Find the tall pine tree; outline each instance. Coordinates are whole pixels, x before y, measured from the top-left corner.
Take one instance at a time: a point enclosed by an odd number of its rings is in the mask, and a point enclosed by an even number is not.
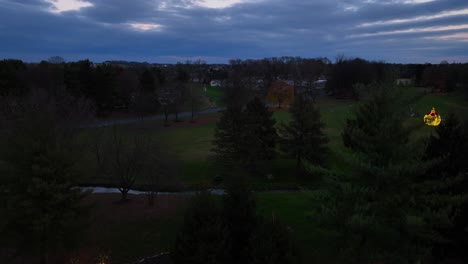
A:
[[[244,115],[239,107],[228,107],[223,113],[215,129],[214,136],[213,147],[212,151],[215,153],[217,162],[222,166],[226,167],[236,163],[238,164],[241,160],[242,154],[240,147],[242,143],[242,134],[244,130]]]
[[[221,209],[215,198],[207,193],[202,193],[196,196],[191,206],[188,208],[183,226],[178,234],[172,254],[174,263],[221,263],[225,264],[264,263],[298,263],[297,258],[300,254],[290,231],[287,226],[275,219],[271,221],[260,219],[256,212],[256,203],[254,193],[249,190],[245,182],[244,174],[238,169],[233,169],[230,174],[241,174],[228,178],[227,187],[227,192],[222,199]]]
[[[426,183],[420,180],[429,165],[421,161],[422,148],[409,140],[411,130],[404,125],[405,115],[401,95],[395,92],[395,88],[375,86],[369,100],[362,103],[355,113],[355,118],[348,120],[343,136],[344,144],[353,150],[353,154],[348,158],[352,168],[349,172],[328,177],[325,190],[319,196],[317,213],[321,226],[333,236],[336,248],[342,249],[340,255],[355,263],[413,263],[430,253],[435,224],[442,225],[447,222],[447,210],[432,211],[425,200],[432,199],[443,203],[442,198],[428,191]]]
[[[220,207],[216,200],[208,193],[202,192],[195,197],[187,211],[185,216],[184,223],[177,237],[172,254],[172,258],[175,264],[183,264],[187,263],[200,264],[211,264],[222,263],[223,243],[223,234]]]
[[[225,236],[224,243],[224,256],[223,263],[230,264],[235,264],[248,263],[251,253],[251,249],[249,245],[249,241],[253,233],[257,226],[256,203],[254,194],[249,190],[241,171],[239,170],[235,170],[230,173],[241,173],[240,175],[232,175],[228,178],[227,187],[227,193],[223,198],[223,209],[222,214],[223,228]]]
[[[228,107],[222,116],[215,129],[214,140],[213,142],[214,146],[213,151],[216,155],[216,157],[220,164],[225,167],[239,166],[254,175],[263,174],[266,169],[266,163],[275,157],[275,147],[277,136],[275,128],[275,121],[272,117],[272,113],[268,109],[257,97],[247,104],[245,111],[233,106]]]
[[[30,256],[32,254],[40,257],[40,263],[47,264],[50,252],[65,245],[73,245],[83,222],[81,217],[86,210],[81,202],[85,195],[80,189],[74,188],[75,182],[74,162],[77,152],[70,133],[65,132],[55,121],[52,113],[39,109],[28,109],[23,114],[23,118],[17,120],[7,133],[0,158],[0,180],[2,207],[2,218],[3,225],[0,234],[10,239],[10,246],[18,249],[17,254]]]
[[[259,225],[253,233],[250,240],[251,252],[251,258],[249,263],[256,264],[287,264],[300,263],[300,253],[298,252],[292,232],[286,225],[277,219],[276,219],[273,214],[272,219],[265,219],[259,220]]]
[[[435,246],[433,250],[433,254],[438,260],[447,259],[460,259],[467,263],[468,255],[466,251],[468,247],[468,164],[465,159],[468,155],[468,123],[461,124],[453,113],[446,116],[440,126],[436,127],[434,133],[430,136],[425,153],[425,158],[429,160],[435,159],[437,160],[425,176],[425,181],[436,182],[441,181],[445,183],[436,190],[438,195],[445,196],[454,206],[450,214],[454,218],[451,226],[444,228],[438,228],[441,238]],[[453,199],[454,194],[457,198]]]
[[[282,124],[279,130],[279,133],[281,137],[281,143],[282,150],[294,157],[296,160],[296,167],[297,175],[301,175],[304,171],[303,160],[305,160],[313,165],[326,166],[327,154],[328,150],[326,145],[328,140],[322,131],[324,124],[321,120],[319,110],[315,107],[311,101],[302,96],[296,96],[294,103],[290,111],[292,118],[288,125]]]
[[[275,126],[276,121],[272,117],[273,114],[258,97],[256,97],[248,103],[244,112],[245,127],[242,134],[241,148],[243,161],[248,171],[252,174],[261,174],[265,173],[267,166],[267,162],[275,157],[275,149],[277,137]]]

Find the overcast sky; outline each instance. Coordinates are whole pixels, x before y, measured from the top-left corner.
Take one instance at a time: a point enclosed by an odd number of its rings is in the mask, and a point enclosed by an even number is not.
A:
[[[62,56],[67,61],[87,59],[97,62],[108,60],[120,60],[170,63],[200,58],[210,63],[224,63],[233,58],[257,58],[287,56],[316,57],[327,57],[333,61],[338,55],[390,62],[438,63],[443,60],[450,62],[468,62],[468,0],[160,0],[0,0],[0,58],[15,58],[30,62],[45,60],[52,56]]]

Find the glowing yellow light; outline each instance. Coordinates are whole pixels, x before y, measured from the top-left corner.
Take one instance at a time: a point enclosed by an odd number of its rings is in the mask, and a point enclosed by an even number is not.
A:
[[[431,126],[437,126],[440,124],[441,120],[441,116],[436,112],[435,108],[432,108],[431,112],[425,115],[423,119],[425,124]]]

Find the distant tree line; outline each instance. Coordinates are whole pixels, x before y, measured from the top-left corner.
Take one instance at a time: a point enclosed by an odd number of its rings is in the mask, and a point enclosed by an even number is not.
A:
[[[450,92],[458,87],[464,88],[468,98],[468,64],[454,63],[450,64],[443,60],[440,64],[391,64],[379,61],[369,61],[359,58],[353,58],[340,55],[333,62],[325,58],[277,57],[252,60],[233,59],[227,64],[208,64],[202,60],[190,61],[174,64],[156,64],[116,61],[112,61],[95,64],[88,60],[66,62],[60,57],[56,56],[39,63],[25,63],[19,60],[9,59],[0,61],[0,96],[24,96],[33,89],[43,89],[52,94],[67,94],[77,98],[86,98],[95,105],[96,112],[101,115],[114,111],[132,111],[140,115],[152,114],[158,112],[179,112],[181,105],[191,101],[193,94],[189,92],[188,83],[194,83],[205,86],[209,85],[211,80],[222,80],[226,89],[227,99],[240,101],[244,104],[255,96],[265,97],[270,86],[277,80],[289,80],[296,86],[311,86],[317,79],[327,79],[327,92],[336,97],[345,97],[358,98],[357,84],[366,85],[372,83],[394,83],[398,78],[410,79],[414,86],[430,87],[432,92]],[[167,105],[167,98],[171,103]]]
[[[57,59],[52,59],[35,64],[23,62],[19,60],[0,60],[0,97],[26,97],[31,91],[40,89],[57,97],[62,94],[76,98],[86,98],[95,105],[96,115],[104,115],[113,111],[120,111],[133,112],[140,115],[153,114],[157,112],[162,108],[161,97],[170,97],[171,105],[169,105],[171,111],[179,111],[175,109],[188,101],[193,101],[194,94],[190,92],[187,83],[196,73],[203,84],[209,82],[209,72],[205,63],[199,62],[195,65],[178,64],[167,67],[149,65],[131,64],[131,66],[124,64],[103,63],[95,64],[88,60],[66,63]]]
[[[433,92],[450,92],[458,88],[463,88],[466,92],[468,99],[468,64],[458,63],[450,64],[443,60],[440,64],[393,64],[380,61],[370,61],[360,58],[346,57],[340,54],[333,62],[326,58],[275,57],[256,60],[231,60],[227,69],[229,73],[227,81],[229,88],[241,87],[247,90],[252,91],[257,95],[265,96],[273,82],[277,80],[289,80],[297,87],[310,86],[319,79],[327,79],[326,87],[329,94],[339,98],[359,98],[359,92],[355,85],[367,85],[373,83],[380,83],[395,84],[398,79],[408,79],[411,86],[428,87]]]

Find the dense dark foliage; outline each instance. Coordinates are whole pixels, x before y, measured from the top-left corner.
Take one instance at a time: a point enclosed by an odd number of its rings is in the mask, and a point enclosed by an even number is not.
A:
[[[402,98],[392,87],[374,87],[369,100],[364,101],[354,113],[355,117],[349,120],[343,134],[345,145],[353,150],[353,154],[349,159],[350,170],[345,173],[327,176],[324,190],[316,193],[318,207],[316,211],[320,226],[329,231],[329,235],[343,258],[350,258],[352,263],[413,263],[428,256],[434,242],[439,238],[435,231],[437,227],[449,226],[451,221],[450,213],[454,201],[459,199],[452,193],[445,194],[438,192],[442,187],[455,188],[454,182],[447,182],[442,179],[429,179],[425,178],[432,163],[422,161],[422,146],[410,140],[411,129],[403,125],[406,118],[401,106]]]
[[[187,211],[183,226],[177,237],[172,255],[175,263],[222,263],[226,264],[273,263],[296,263],[300,255],[291,231],[277,219],[263,219],[257,216],[255,198],[253,193],[247,189],[242,180],[230,183],[226,194],[220,203],[213,197],[206,193],[199,193]]]
[[[270,220],[269,218],[259,220],[259,225],[252,235],[250,242],[250,246],[252,249],[251,258],[249,263],[256,264],[288,264],[299,263],[301,257],[294,240],[292,232],[289,227],[273,216]]]
[[[177,237],[174,248],[172,252],[173,260],[175,264],[183,264],[188,263],[201,264],[210,263],[208,264],[222,263],[223,253],[223,232],[220,207],[218,203],[207,193],[201,193],[194,198],[192,203],[186,212],[184,223]]]
[[[425,153],[425,159],[437,159],[430,171],[426,174],[427,180],[434,181],[441,179],[452,184],[447,184],[437,191],[442,195],[460,195],[461,199],[452,200],[454,206],[450,214],[454,218],[453,225],[445,228],[439,228],[438,231],[443,238],[435,245],[433,252],[435,257],[440,260],[447,259],[456,259],[468,261],[468,256],[466,250],[468,246],[468,197],[466,197],[468,193],[468,164],[465,159],[468,155],[468,123],[460,123],[454,114],[448,114],[444,119],[441,125],[436,128],[434,133],[430,137]]]
[[[233,179],[232,178],[227,191],[227,195],[223,197],[223,203],[222,218],[225,235],[223,263],[230,263],[234,264],[249,263],[249,260],[252,253],[252,249],[249,245],[249,241],[254,231],[258,226],[256,210],[256,204],[254,194],[241,183],[244,181]]]
[[[53,113],[45,111],[45,109],[32,107],[22,112],[22,117],[14,120],[1,141],[0,166],[1,207],[2,217],[0,228],[2,240],[7,239],[8,243],[7,248],[16,250],[17,256],[40,256],[40,263],[47,263],[49,254],[56,248],[71,245],[77,242],[76,237],[82,227],[83,222],[81,217],[86,210],[81,202],[85,195],[80,189],[73,188],[75,175],[74,162],[79,148],[74,144],[73,135],[57,122]]]
[[[267,162],[275,157],[275,149],[277,138],[274,119],[272,118],[272,114],[260,99],[256,97],[249,102],[244,110],[234,107],[228,107],[222,116],[215,129],[214,140],[213,142],[214,146],[213,150],[218,161],[223,164],[239,164],[253,175],[264,174],[267,168]]]
[[[258,97],[256,97],[247,104],[244,113],[244,127],[242,133],[241,150],[243,154],[244,163],[249,171],[255,174],[263,174],[267,169],[267,162],[271,160],[275,157],[276,153],[275,146],[276,148],[277,136],[275,126],[276,122],[272,115],[273,114]]]
[[[282,124],[279,130],[281,146],[283,151],[294,157],[296,160],[296,166],[297,174],[300,175],[304,172],[303,163],[303,159],[314,165],[322,166],[326,166],[328,149],[326,145],[328,141],[322,130],[323,130],[325,124],[321,121],[319,110],[313,103],[304,96],[296,96],[294,103],[290,111],[292,119],[288,125]]]
[[[213,151],[216,155],[216,160],[224,166],[232,163],[237,162],[242,159],[242,154],[240,148],[242,141],[242,135],[244,128],[243,112],[240,108],[232,107],[228,107],[223,113],[215,128],[213,144],[214,146]]]

